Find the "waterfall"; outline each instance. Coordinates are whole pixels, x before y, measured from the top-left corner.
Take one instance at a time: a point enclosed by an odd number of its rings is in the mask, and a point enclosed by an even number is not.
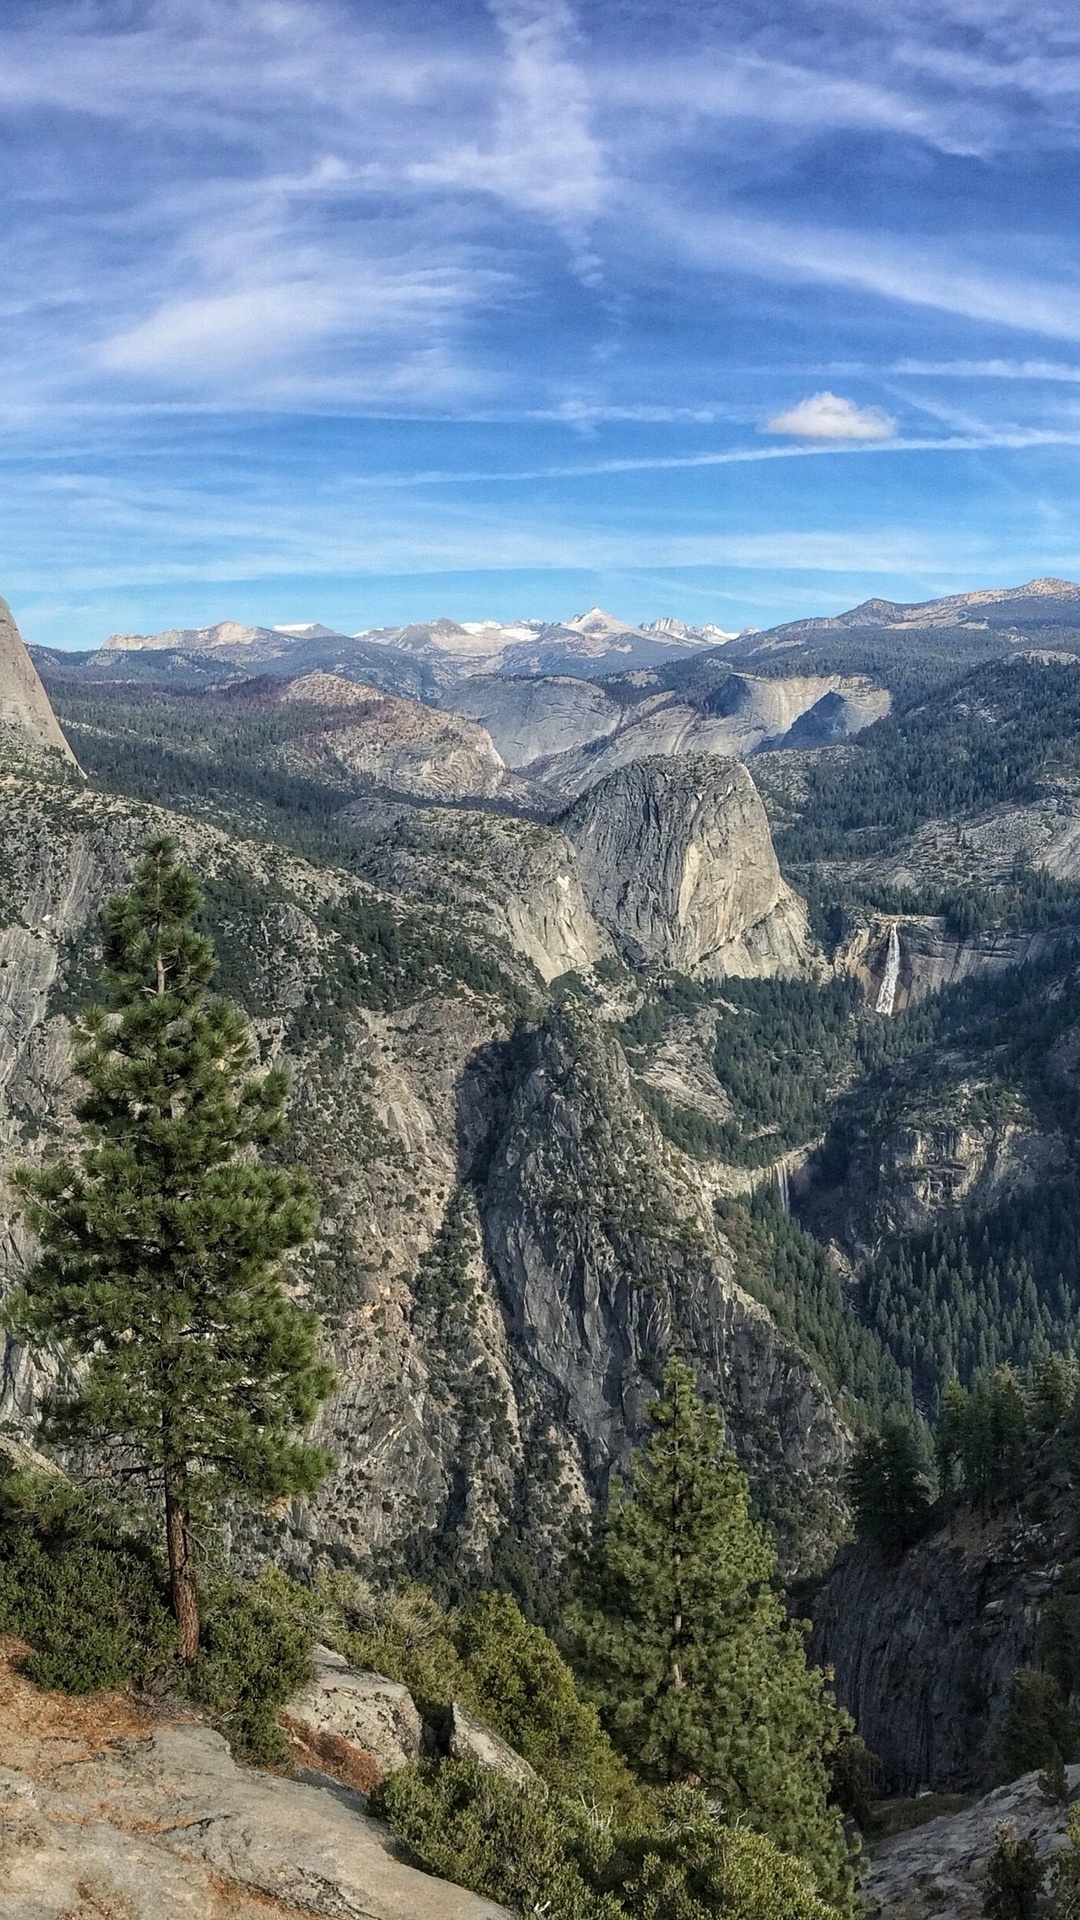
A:
[[[788,1216],[790,1212],[790,1206],[788,1172],[785,1161],[781,1160],[774,1167],[779,1204],[784,1215]]]
[[[888,1016],[893,1014],[900,966],[900,946],[897,925],[894,921],[890,928],[889,939],[885,967],[876,1002],[876,1013]]]

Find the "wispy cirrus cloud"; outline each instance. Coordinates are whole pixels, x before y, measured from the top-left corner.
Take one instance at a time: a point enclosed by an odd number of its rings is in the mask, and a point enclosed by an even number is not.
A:
[[[253,501],[265,466],[282,478],[281,493],[253,514],[295,569],[316,523],[283,518],[290,487],[328,485],[362,505],[366,534],[385,553],[472,553],[469,513],[500,488],[509,555],[569,551],[551,497],[572,498],[574,525],[599,503],[659,553],[753,509],[764,522],[823,489],[852,528],[880,490],[882,523],[922,511],[921,485],[961,516],[986,476],[986,513],[1002,517],[1022,466],[1038,537],[1049,541],[1077,448],[1067,393],[1080,332],[1080,259],[1070,185],[1080,149],[1080,24],[1061,0],[733,0],[665,10],[637,0],[467,0],[443,10],[424,0],[138,0],[51,0],[49,7],[0,9],[0,125],[10,163],[0,193],[0,401],[9,437],[0,464],[73,462],[85,473],[168,458],[207,499],[202,565],[225,570],[246,536],[221,505],[237,487]],[[80,542],[104,538],[85,493],[60,487],[38,521],[15,512],[0,533],[0,569],[18,548],[55,552],[58,514]],[[182,544],[181,517],[161,513],[133,525],[149,571]],[[359,565],[361,535],[333,549],[341,568]]]

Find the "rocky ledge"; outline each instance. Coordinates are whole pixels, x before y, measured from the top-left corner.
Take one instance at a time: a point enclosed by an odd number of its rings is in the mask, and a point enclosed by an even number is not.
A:
[[[40,1692],[15,1671],[10,1642],[0,1666],[0,1858],[4,1920],[227,1920],[299,1920],[300,1916],[334,1916],[336,1920],[508,1920],[503,1908],[417,1870],[397,1858],[387,1828],[367,1815],[363,1797],[325,1775],[288,1779],[238,1766],[221,1736],[190,1718],[150,1716],[124,1696],[105,1694],[82,1700]]]
[[[1049,1804],[1039,1791],[1037,1773],[1028,1774],[988,1795],[961,1812],[940,1817],[881,1844],[861,1888],[868,1920],[976,1920],[982,1915],[987,1866],[1000,1827],[1012,1828],[1020,1837],[1034,1836],[1040,1858],[1047,1861],[1066,1843],[1065,1829],[1069,1808],[1080,1795],[1080,1765],[1067,1768],[1069,1798],[1065,1803]]]

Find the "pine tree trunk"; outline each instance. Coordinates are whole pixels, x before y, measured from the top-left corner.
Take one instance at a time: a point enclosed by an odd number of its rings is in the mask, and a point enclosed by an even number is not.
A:
[[[172,1602],[178,1628],[178,1650],[182,1661],[195,1659],[199,1645],[199,1612],[195,1568],[195,1551],[185,1497],[186,1489],[183,1468],[166,1468],[165,1486],[166,1525]]]

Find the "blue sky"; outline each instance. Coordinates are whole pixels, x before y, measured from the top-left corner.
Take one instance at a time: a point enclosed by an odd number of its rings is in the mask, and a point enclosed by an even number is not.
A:
[[[415,617],[558,616],[598,600],[629,619],[670,612],[732,628],[844,607],[872,593],[907,598],[1080,570],[1080,15],[1063,0],[814,0],[84,0],[0,0],[0,415],[0,585],[31,640],[86,646],[110,633],[233,618],[271,623],[316,619],[350,630]]]

